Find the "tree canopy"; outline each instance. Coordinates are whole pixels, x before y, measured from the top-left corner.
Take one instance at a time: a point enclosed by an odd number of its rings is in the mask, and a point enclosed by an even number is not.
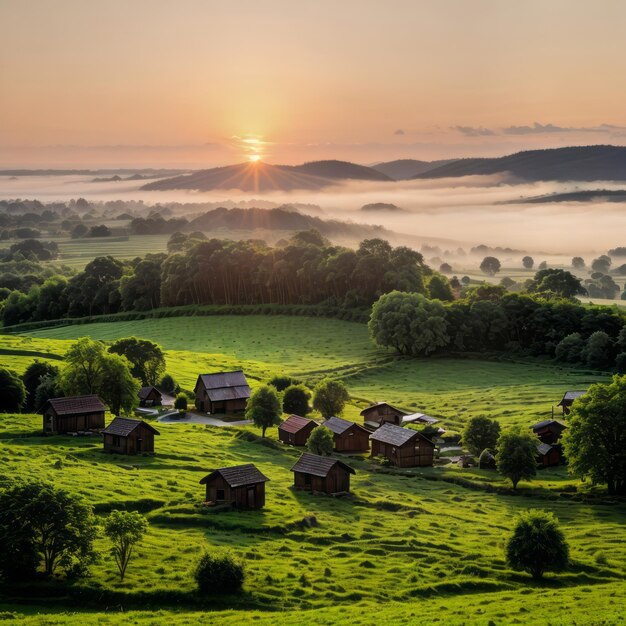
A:
[[[4,368],[0,368],[0,412],[6,413],[20,411],[26,400],[26,389],[20,376],[15,371]]]
[[[256,426],[262,429],[262,437],[265,437],[266,429],[273,426],[280,424],[280,418],[282,411],[280,399],[276,390],[272,386],[264,385],[254,391],[248,401],[246,411],[246,418],[251,419]]]
[[[462,437],[462,442],[473,455],[479,455],[486,449],[495,450],[500,433],[500,424],[495,420],[490,419],[484,416],[476,416],[469,419],[463,430]]]
[[[520,480],[531,480],[536,474],[536,461],[538,438],[519,428],[512,428],[503,432],[498,439],[496,449],[496,461],[498,471],[505,477],[510,479],[515,490]]]
[[[139,379],[144,386],[148,386],[157,385],[165,371],[165,357],[162,349],[157,343],[144,339],[139,339],[135,337],[127,337],[115,341],[109,348],[109,352],[115,353],[126,357],[132,365],[131,372],[134,377]]]
[[[338,416],[342,414],[345,405],[349,399],[349,395],[345,386],[341,381],[337,381],[326,378],[316,385],[313,396],[313,407],[320,412],[323,417],[327,419],[333,416]]]
[[[334,446],[334,440],[332,432],[327,428],[322,426],[313,429],[307,441],[307,449],[313,454],[323,456],[327,456],[332,453]]]

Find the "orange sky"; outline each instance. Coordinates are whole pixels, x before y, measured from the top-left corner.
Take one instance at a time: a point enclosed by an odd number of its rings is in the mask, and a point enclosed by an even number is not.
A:
[[[242,138],[263,138],[263,159],[284,163],[323,158],[344,158],[366,163],[402,157],[425,158],[500,154],[525,148],[590,143],[626,143],[626,37],[626,4],[620,0],[420,0],[266,0],[262,1],[158,0],[1,0],[0,5],[0,166],[94,167],[99,166],[208,166],[242,161],[250,151]]]

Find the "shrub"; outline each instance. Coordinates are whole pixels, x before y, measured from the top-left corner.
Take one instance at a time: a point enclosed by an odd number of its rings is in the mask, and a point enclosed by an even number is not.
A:
[[[267,383],[272,386],[279,392],[285,391],[288,387],[301,384],[301,381],[285,375],[278,375],[271,378]]]
[[[220,555],[211,555],[205,552],[200,558],[194,570],[193,575],[198,587],[200,593],[213,595],[224,594],[232,594],[240,592],[245,578],[245,573],[243,565],[228,554]]]
[[[187,396],[183,393],[179,393],[175,399],[174,408],[182,412],[187,410],[188,406],[188,401]]]
[[[302,416],[306,416],[311,410],[309,403],[312,394],[302,385],[298,385],[292,384],[284,390],[283,399],[283,412],[289,414],[294,414]]]

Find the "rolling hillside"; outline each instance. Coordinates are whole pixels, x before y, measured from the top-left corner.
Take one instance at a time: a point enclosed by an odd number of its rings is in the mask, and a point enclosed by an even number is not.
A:
[[[379,163],[371,167],[395,180],[405,180],[410,179],[418,175],[432,170],[455,161],[455,159],[440,160],[432,161],[425,161],[413,159],[401,159],[392,161]]]
[[[602,145],[526,151],[496,158],[472,158],[458,160],[414,176],[415,179],[425,179],[500,174],[509,173],[521,179],[534,181],[545,180],[571,181],[626,180],[626,147]]]

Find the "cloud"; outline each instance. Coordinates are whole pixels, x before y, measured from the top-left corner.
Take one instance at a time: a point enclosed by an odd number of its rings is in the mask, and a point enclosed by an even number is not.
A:
[[[558,133],[574,133],[578,132],[589,133],[612,133],[626,130],[626,128],[617,125],[607,124],[601,124],[596,126],[586,127],[562,127],[551,123],[545,124],[541,124],[536,122],[531,126],[512,126],[502,129],[503,133],[509,135],[528,135]]]
[[[454,126],[453,129],[459,132],[468,137],[493,136],[497,134],[496,132],[491,129],[483,127],[459,126]]]
[[[405,135],[405,131],[402,129],[397,129],[394,133],[394,135]]]

